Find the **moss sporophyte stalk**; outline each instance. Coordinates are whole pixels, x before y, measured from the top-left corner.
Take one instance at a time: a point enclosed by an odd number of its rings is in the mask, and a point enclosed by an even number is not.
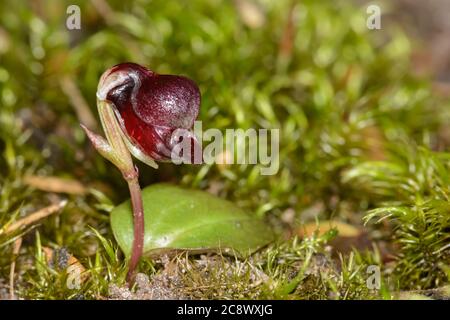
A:
[[[139,181],[139,173],[132,160],[131,154],[148,165],[157,168],[155,161],[169,161],[173,155],[173,149],[177,142],[173,140],[172,133],[179,128],[190,131],[199,112],[200,102],[200,92],[196,84],[191,80],[185,77],[172,75],[159,75],[144,67],[133,63],[122,63],[109,69],[101,76],[97,90],[97,105],[100,118],[106,139],[94,133],[81,124],[93,145],[100,154],[114,164],[121,172],[128,185],[131,197],[134,227],[134,237],[133,246],[129,262],[127,279],[132,284],[136,267],[143,252],[144,234],[144,217],[142,196]],[[193,134],[188,137],[193,145],[197,143]]]

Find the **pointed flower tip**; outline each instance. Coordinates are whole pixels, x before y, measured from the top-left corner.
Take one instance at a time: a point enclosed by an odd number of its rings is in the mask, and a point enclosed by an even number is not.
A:
[[[82,124],[80,124],[81,127],[85,132],[87,136],[96,150],[104,157],[114,163],[116,163],[117,157],[114,152],[114,151],[108,143],[106,139],[101,136],[96,134],[87,128],[87,127]]]

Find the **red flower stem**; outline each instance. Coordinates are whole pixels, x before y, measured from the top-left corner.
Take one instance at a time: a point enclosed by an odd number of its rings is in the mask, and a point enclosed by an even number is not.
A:
[[[131,197],[131,201],[133,213],[134,223],[134,238],[127,277],[127,281],[129,282],[130,286],[133,284],[135,276],[135,270],[141,257],[143,252],[144,236],[144,216],[142,196],[140,186],[139,184],[137,171],[135,171],[136,174],[129,178],[127,180]]]

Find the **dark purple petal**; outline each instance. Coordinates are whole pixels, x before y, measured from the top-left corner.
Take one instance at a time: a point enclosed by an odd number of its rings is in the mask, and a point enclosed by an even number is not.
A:
[[[200,103],[200,93],[196,84],[191,80],[185,77],[170,75],[159,75],[139,65],[132,63],[124,63],[115,66],[104,73],[101,78],[97,94],[99,99],[110,101],[115,107],[121,126],[130,142],[146,156],[159,161],[170,159],[174,143],[171,139],[173,131],[177,129],[191,129],[198,115]],[[193,144],[197,143],[195,137],[191,137]]]

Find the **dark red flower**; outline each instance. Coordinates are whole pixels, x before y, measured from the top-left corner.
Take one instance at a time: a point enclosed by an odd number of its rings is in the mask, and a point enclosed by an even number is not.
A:
[[[176,129],[184,129],[190,133],[199,112],[200,100],[200,92],[195,82],[183,76],[167,75],[159,75],[144,67],[134,63],[123,63],[110,68],[101,76],[96,97],[100,100],[110,102],[113,106],[126,140],[128,147],[135,157],[149,164],[153,163],[152,159],[159,161],[165,161],[173,159],[172,150],[179,140],[172,135]],[[193,133],[188,136],[192,144],[192,152],[188,156],[193,163],[194,147],[197,142]],[[186,155],[178,155],[186,158]]]

